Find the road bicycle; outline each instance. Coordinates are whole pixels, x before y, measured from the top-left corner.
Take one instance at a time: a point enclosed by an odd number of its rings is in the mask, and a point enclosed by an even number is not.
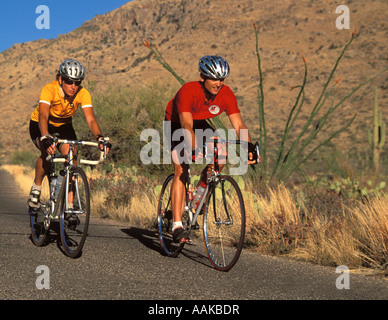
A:
[[[40,247],[46,245],[51,235],[50,231],[55,229],[55,226],[59,227],[59,232],[63,251],[68,256],[72,258],[76,258],[80,256],[87,236],[90,216],[90,193],[88,181],[85,173],[83,169],[75,165],[76,155],[76,146],[82,146],[99,147],[99,142],[58,139],[58,136],[54,136],[54,144],[69,144],[69,153],[65,156],[60,155],[48,156],[47,159],[50,163],[50,169],[49,173],[45,175],[42,185],[39,208],[34,210],[30,208],[29,212],[31,232],[31,237],[34,244]],[[103,144],[104,150],[100,152],[100,160],[79,159],[77,163],[91,165],[97,165],[106,160],[107,149],[109,138],[104,138]],[[64,169],[60,170],[56,168],[55,163],[65,163]]]
[[[214,152],[214,163],[210,176],[208,175],[206,188],[197,208],[193,208],[192,200],[195,194],[192,190],[190,168],[185,185],[186,192],[184,210],[182,218],[183,227],[190,233],[192,229],[198,228],[197,221],[199,217],[203,217],[203,237],[208,258],[213,266],[220,271],[228,271],[235,265],[242,251],[245,235],[246,219],[244,202],[242,193],[237,183],[231,176],[225,175],[221,175],[219,164],[219,152],[218,143],[230,144],[240,142],[217,139],[213,139],[214,143],[213,154]],[[172,236],[172,209],[170,192],[172,184],[174,178],[174,174],[170,174],[163,183],[158,204],[157,213],[158,232],[159,240],[162,250],[167,256],[176,257],[182,250],[186,243],[174,243]],[[259,148],[257,142],[255,146],[258,157],[259,155]],[[205,158],[208,157],[206,153]]]

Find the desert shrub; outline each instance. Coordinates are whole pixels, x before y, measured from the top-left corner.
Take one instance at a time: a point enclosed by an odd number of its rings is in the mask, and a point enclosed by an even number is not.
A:
[[[10,161],[11,164],[22,165],[28,166],[33,168],[35,166],[35,162],[38,157],[38,153],[26,150],[17,150],[12,153]]]
[[[135,166],[142,169],[145,174],[148,174],[166,170],[166,166],[160,165],[145,165],[141,162],[140,155],[140,151],[145,144],[140,138],[141,132],[148,128],[157,129],[161,138],[163,134],[162,130],[165,110],[168,101],[173,98],[176,90],[168,85],[162,85],[155,82],[152,86],[140,88],[118,87],[110,88],[104,92],[93,95],[93,102],[95,114],[102,131],[105,136],[109,136],[113,145],[109,158],[113,162],[119,166],[130,167]],[[79,138],[93,139],[83,117],[81,112],[77,112],[74,123],[75,129]],[[90,154],[90,151],[83,151],[88,156],[92,156],[97,157],[96,154]]]
[[[104,204],[107,209],[112,207],[125,206],[130,205],[131,199],[133,195],[134,191],[134,187],[135,183],[130,176],[119,176],[115,174],[108,173],[102,177],[95,179],[90,178],[90,187],[93,192],[104,191],[105,200]]]
[[[121,207],[131,207],[133,198],[140,198],[153,197],[155,188],[158,183],[161,183],[157,179],[145,177],[146,176],[137,175],[137,169],[133,167],[129,169],[115,169],[110,173],[106,173],[95,178],[90,178],[89,181],[91,192],[103,196],[104,200],[102,204],[101,212],[104,212],[103,217],[110,215],[107,211]],[[126,213],[130,215],[130,210]]]

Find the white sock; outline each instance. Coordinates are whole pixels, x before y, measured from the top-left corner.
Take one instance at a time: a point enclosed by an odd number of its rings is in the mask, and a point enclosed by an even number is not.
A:
[[[173,231],[177,228],[181,227],[181,228],[183,227],[182,222],[183,221],[176,221],[178,222],[173,222],[172,231]]]
[[[37,186],[33,181],[33,184],[31,190],[39,190],[40,191],[42,187],[41,185],[39,186]]]

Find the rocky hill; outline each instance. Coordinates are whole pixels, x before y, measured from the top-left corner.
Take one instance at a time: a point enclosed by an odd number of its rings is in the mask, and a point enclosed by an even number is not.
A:
[[[290,91],[291,87],[301,84],[304,72],[302,54],[308,63],[308,82],[306,88],[305,113],[312,109],[338,56],[356,28],[357,35],[343,59],[332,81],[342,79],[337,85],[335,97],[336,102],[353,88],[388,66],[388,25],[387,20],[388,2],[384,0],[348,0],[344,2],[350,8],[350,29],[337,30],[336,25],[338,1],[302,0],[134,0],[113,11],[85,22],[80,28],[52,40],[41,40],[16,45],[0,54],[0,130],[2,138],[0,155],[4,158],[12,140],[12,150],[32,148],[28,133],[29,116],[38,99],[41,88],[53,79],[60,62],[69,56],[80,60],[87,67],[87,81],[94,81],[100,93],[111,85],[132,86],[142,86],[152,84],[155,79],[177,85],[177,81],[150,55],[150,51],[142,45],[144,38],[155,45],[179,75],[187,81],[198,79],[197,64],[198,58],[207,54],[217,54],[225,57],[231,65],[231,74],[226,83],[234,90],[240,104],[244,119],[251,131],[253,138],[258,139],[258,106],[257,102],[258,76],[253,23],[257,25],[259,32],[259,43],[264,79],[266,117],[271,143],[275,143],[284,126],[289,111],[295,100],[296,90]],[[379,102],[384,118],[388,118],[387,102],[388,71],[359,91],[337,111],[322,137],[343,125],[357,112],[358,116],[349,130],[335,140],[344,147],[366,142],[366,128],[371,126],[372,117],[373,89],[379,87]]]

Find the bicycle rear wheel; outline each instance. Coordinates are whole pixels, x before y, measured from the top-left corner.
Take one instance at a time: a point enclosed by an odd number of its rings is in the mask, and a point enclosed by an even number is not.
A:
[[[171,257],[176,257],[180,253],[184,246],[184,243],[174,243],[172,235],[172,228],[173,220],[172,211],[171,196],[170,192],[174,176],[174,174],[170,174],[166,179],[162,187],[160,196],[158,204],[157,215],[158,229],[159,241],[162,249],[165,254]]]
[[[218,182],[211,186],[205,202],[204,225],[203,231],[207,254],[210,261],[215,268],[222,271],[228,271],[235,265],[242,251],[245,234],[245,208],[240,188],[233,178],[228,176],[220,176]]]
[[[63,249],[66,255],[72,258],[76,258],[80,256],[87,236],[90,216],[90,198],[89,187],[86,175],[82,169],[78,167],[70,167],[68,184],[65,178],[61,188],[59,199],[61,199],[60,207],[60,233]],[[72,204],[73,208],[68,207]]]
[[[33,211],[30,209],[29,213],[30,217],[31,237],[34,244],[39,247],[44,246],[47,242],[48,237],[49,233],[49,226],[50,222],[48,216],[50,212],[51,208],[50,197],[50,187],[49,180],[46,175],[43,180],[40,198],[40,208]]]

